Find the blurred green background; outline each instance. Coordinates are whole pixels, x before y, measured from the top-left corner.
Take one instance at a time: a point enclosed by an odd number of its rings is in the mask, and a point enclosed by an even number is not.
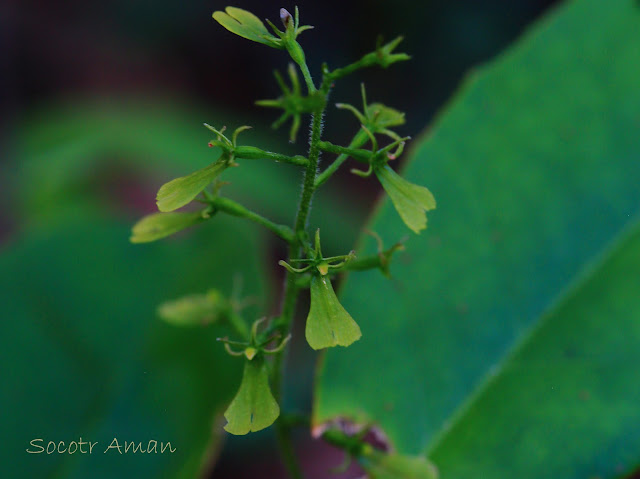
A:
[[[2,303],[2,461],[9,477],[192,477],[204,463],[211,477],[246,477],[259,471],[263,477],[282,477],[270,431],[243,438],[224,437],[222,444],[210,444],[214,417],[223,410],[237,387],[240,365],[224,355],[213,339],[225,330],[177,330],[156,320],[155,307],[163,300],[216,287],[230,294],[234,277],[240,278],[245,296],[256,298],[249,315],[277,312],[282,271],[273,266],[285,254],[281,244],[264,231],[223,216],[196,229],[152,245],[129,245],[128,232],[135,219],[155,210],[154,195],[160,184],[204,166],[216,156],[207,146],[210,137],[201,122],[232,128],[246,123],[255,127],[241,138],[267,149],[293,154],[305,152],[304,127],[296,145],[288,144],[286,130],[272,132],[273,111],[254,108],[253,101],[278,96],[271,70],[287,68],[284,54],[232,35],[211,20],[211,12],[227,5],[213,2],[49,2],[11,0],[0,5],[0,42],[3,61],[0,184],[0,299]],[[301,38],[313,74],[323,61],[336,68],[373,49],[377,35],[406,37],[401,49],[413,55],[412,61],[384,70],[364,71],[336,85],[331,100],[359,104],[359,82],[366,81],[369,101],[379,101],[408,113],[400,133],[418,136],[453,93],[466,73],[498,54],[555,2],[536,0],[509,1],[329,2],[299,2],[302,22],[317,26]],[[321,227],[328,254],[339,254],[353,245],[380,191],[374,182],[352,182],[349,174],[339,174],[316,198],[311,223]],[[300,182],[299,172],[292,166],[251,162],[231,172],[226,194],[281,222],[291,222]],[[171,456],[29,455],[25,451],[31,438],[71,441],[81,437],[107,446],[111,439],[171,441],[179,452]],[[289,368],[286,408],[309,412],[314,356],[303,341],[295,341],[292,353],[297,359]],[[310,477],[325,477],[326,464],[339,464],[341,454],[300,434],[297,442]],[[357,126],[348,114],[329,107],[325,133],[335,143],[347,143]],[[280,6],[292,9],[295,4],[247,1],[235,5],[275,20]]]

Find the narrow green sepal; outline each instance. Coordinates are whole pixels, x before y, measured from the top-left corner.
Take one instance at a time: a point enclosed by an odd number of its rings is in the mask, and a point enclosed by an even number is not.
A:
[[[164,302],[158,307],[157,312],[160,318],[168,323],[179,326],[190,326],[208,324],[215,322],[224,316],[224,312],[229,308],[228,300],[218,291],[213,289],[204,294],[194,294],[185,296],[175,300]]]
[[[384,45],[380,45],[381,41],[380,37],[376,51],[377,61],[384,69],[396,62],[409,60],[411,57],[404,53],[393,53],[393,51],[402,41],[404,37],[400,36]]]
[[[391,134],[394,139],[399,139],[398,135],[392,132],[388,131],[388,128],[401,125],[405,123],[405,114],[397,110],[380,103],[376,103],[368,104],[367,101],[364,83],[360,85],[363,105],[363,112],[358,111],[353,105],[339,103],[335,105],[341,109],[346,109],[352,112],[361,124],[374,133],[380,133]]]
[[[207,218],[202,211],[185,213],[181,212],[165,213],[156,213],[148,215],[139,220],[132,228],[132,234],[129,240],[133,243],[143,243],[155,241],[164,238],[196,224]]]
[[[424,457],[418,456],[408,456],[392,453],[388,453],[377,450],[368,445],[362,448],[362,454],[359,459],[362,466],[367,473],[370,479],[438,479],[439,475],[436,467]]]
[[[387,165],[375,170],[376,175],[385,190],[389,196],[395,208],[406,225],[417,234],[427,226],[427,218],[425,212],[436,208],[436,201],[432,194],[427,188],[411,183],[400,176]]]
[[[157,194],[157,203],[158,209],[162,212],[171,212],[189,203],[199,194],[221,173],[230,165],[225,156],[216,162],[189,175],[175,179],[163,185],[159,190]]]
[[[316,350],[337,346],[348,346],[359,339],[362,334],[358,325],[339,302],[328,277],[314,275],[311,280],[310,290],[311,294],[311,304],[306,323],[306,339],[312,349]]]
[[[372,175],[373,169],[373,165],[370,164],[368,169],[366,170],[362,170],[354,168],[353,167],[350,171],[351,173],[361,177],[363,178],[367,178]]]
[[[288,73],[291,83],[291,87],[287,86],[282,76],[278,71],[274,71],[275,78],[280,87],[282,94],[279,98],[270,100],[257,100],[256,105],[272,108],[281,108],[285,112],[272,124],[272,128],[277,129],[290,117],[292,117],[292,123],[289,136],[290,142],[294,143],[300,127],[301,121],[301,114],[306,113],[311,113],[323,107],[326,101],[325,96],[320,92],[311,92],[306,96],[302,94],[299,80],[296,69],[293,63],[290,63],[288,67]]]
[[[267,366],[262,356],[257,356],[250,360],[245,361],[244,371],[240,387],[236,395],[224,414],[225,419],[229,422],[223,428],[228,432],[235,435],[244,435],[264,429],[273,424],[280,414],[280,409],[271,391],[269,384]]]
[[[291,339],[292,335],[288,334],[280,343],[279,345],[272,349],[262,349],[263,354],[275,354],[279,353],[284,350],[284,349],[287,344]],[[269,338],[268,341],[272,341],[272,338]]]
[[[234,7],[227,7],[226,12],[218,11],[214,12],[212,17],[225,28],[231,32],[244,38],[276,48],[283,48],[281,40],[270,34],[261,20],[253,14],[245,10]]]
[[[281,260],[277,263],[291,273],[296,274],[301,274],[305,273],[310,270],[313,266],[314,265],[309,265],[303,268],[295,268],[290,265],[285,261]]]
[[[336,103],[335,106],[339,109],[345,109],[351,111],[356,117],[361,124],[365,124],[366,125],[368,123],[367,118],[352,105],[344,103]]]

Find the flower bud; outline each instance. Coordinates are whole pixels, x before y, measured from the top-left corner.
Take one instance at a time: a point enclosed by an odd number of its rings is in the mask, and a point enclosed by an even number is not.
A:
[[[292,26],[293,26],[293,18],[291,14],[285,8],[281,8],[280,11],[280,18],[285,28],[288,29]]]

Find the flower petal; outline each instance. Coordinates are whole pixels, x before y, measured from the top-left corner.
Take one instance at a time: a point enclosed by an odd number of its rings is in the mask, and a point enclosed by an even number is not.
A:
[[[146,216],[141,219],[133,226],[130,241],[133,243],[143,243],[155,241],[171,235],[198,223],[204,220],[202,212],[178,213],[156,213]]]
[[[189,203],[199,194],[223,171],[229,166],[226,160],[222,159],[214,163],[189,175],[175,179],[163,185],[159,190],[157,194],[157,203],[158,209],[162,212],[169,212],[177,209]]]
[[[359,339],[362,334],[358,325],[339,302],[331,284],[330,279],[325,276],[313,276],[310,284],[311,298],[311,305],[306,324],[306,338],[310,346],[315,350],[336,346],[348,346]]]
[[[436,207],[436,202],[430,191],[426,188],[409,182],[400,176],[387,165],[383,167],[376,169],[376,174],[383,187],[389,196],[399,214],[406,225],[412,230],[417,233],[426,228],[427,222],[425,211],[431,210]]]
[[[232,402],[225,412],[224,417],[228,422],[223,429],[234,435],[243,435],[264,429],[273,424],[280,414],[280,409],[271,392],[268,380],[268,373],[267,366],[262,357],[258,356],[251,360],[246,360],[245,364],[241,386]]]
[[[252,13],[242,9],[234,7],[227,7],[225,12],[219,11],[213,12],[213,18],[224,27],[231,32],[236,34],[244,38],[270,46],[276,46],[280,41],[271,35],[261,20]]]

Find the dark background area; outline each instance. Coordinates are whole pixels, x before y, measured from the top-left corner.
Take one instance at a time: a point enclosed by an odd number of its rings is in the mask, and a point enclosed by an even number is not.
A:
[[[85,1],[50,2],[9,0],[0,4],[1,134],[2,171],[9,171],[22,160],[12,147],[12,140],[18,132],[23,117],[43,105],[97,98],[125,98],[176,99],[219,111],[228,111],[256,129],[266,131],[278,113],[253,106],[255,100],[279,96],[271,71],[286,68],[287,58],[280,52],[235,36],[213,21],[210,13],[224,8],[228,3],[196,1],[192,2],[117,0],[109,2]],[[332,0],[320,2],[298,2],[302,23],[317,27],[299,37],[312,72],[317,77],[322,60],[334,68],[350,63],[374,48],[378,34],[389,40],[402,33],[406,39],[397,50],[412,54],[412,60],[387,70],[364,70],[336,85],[332,99],[360,106],[359,82],[366,81],[369,102],[381,102],[407,113],[407,123],[399,133],[416,136],[430,123],[435,113],[447,102],[465,74],[501,52],[533,21],[555,2],[550,0],[490,1],[363,1],[343,2]],[[249,477],[259,471],[260,477],[276,477],[280,470],[269,432],[249,438],[229,438],[215,471],[215,477]],[[350,115],[330,107],[326,120],[325,136],[335,143],[347,143],[357,127]],[[301,455],[308,467],[317,469],[319,478],[328,465],[337,466],[341,457],[301,436]],[[22,225],[19,217],[12,211],[10,175],[4,173],[0,179],[0,201],[6,204],[0,212],[0,240]],[[245,0],[232,4],[278,23],[278,11],[281,6],[293,11],[295,4]],[[375,187],[360,186],[345,193],[351,200],[366,209],[377,193]],[[145,212],[153,209],[153,196],[146,191],[132,197],[132,204]],[[303,124],[296,148],[304,149],[306,128]],[[202,118],[193,118],[194,128],[198,128]],[[286,138],[286,126],[276,135]]]
[[[258,129],[266,129],[277,116],[276,111],[254,107],[254,100],[277,97],[278,91],[271,72],[274,68],[285,69],[288,59],[280,52],[239,38],[220,27],[211,19],[211,12],[227,5],[219,2],[81,1],[52,2],[11,0],[0,5],[1,64],[2,68],[3,137],[10,141],[15,121],[25,112],[46,103],[100,97],[184,98],[199,105],[238,111],[238,116]],[[374,48],[378,34],[388,41],[401,33],[406,39],[398,49],[412,54],[412,61],[397,65],[387,71],[376,69],[361,72],[340,82],[333,92],[333,100],[359,104],[359,83],[366,80],[369,101],[383,102],[407,113],[407,123],[400,133],[414,136],[420,133],[455,90],[465,73],[499,53],[533,20],[554,2],[550,0],[492,1],[434,1],[416,2],[401,1],[299,2],[302,23],[315,25],[316,29],[300,36],[313,74],[317,74],[322,60],[335,67],[350,63]],[[349,115],[330,107],[327,114],[326,137],[336,142],[348,141],[355,125]],[[293,11],[294,3],[245,1],[237,6],[253,11],[258,17],[278,21],[278,10],[282,6]],[[363,205],[370,202],[372,193],[364,193]],[[298,142],[303,147],[305,132],[303,127]],[[279,137],[287,135],[285,126]]]

